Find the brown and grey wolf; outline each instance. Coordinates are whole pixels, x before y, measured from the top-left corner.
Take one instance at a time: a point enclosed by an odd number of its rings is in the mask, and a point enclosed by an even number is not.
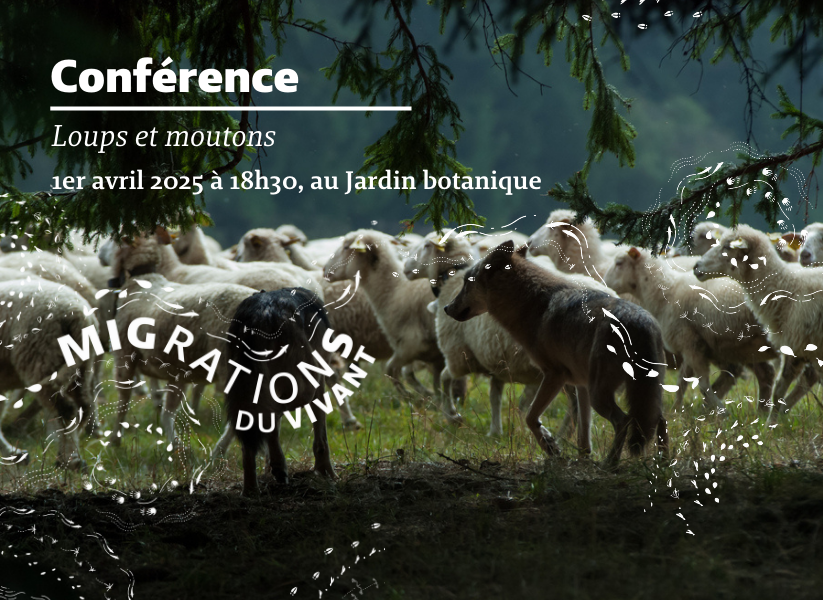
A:
[[[506,241],[466,272],[463,289],[445,309],[446,314],[462,322],[487,312],[503,326],[520,343],[543,374],[542,382],[525,421],[543,449],[550,454],[556,452],[556,444],[547,429],[541,425],[540,417],[565,384],[587,386],[591,407],[612,423],[615,431],[614,442],[606,460],[608,466],[616,466],[630,430],[629,449],[633,455],[641,454],[645,446],[656,434],[658,450],[668,449],[668,433],[662,410],[662,385],[665,372],[664,345],[659,325],[649,313],[632,303],[595,290],[586,289],[527,261],[525,246],[516,251],[512,242]],[[615,391],[625,383],[629,410],[628,416],[615,402]],[[581,412],[591,408],[581,405]]]

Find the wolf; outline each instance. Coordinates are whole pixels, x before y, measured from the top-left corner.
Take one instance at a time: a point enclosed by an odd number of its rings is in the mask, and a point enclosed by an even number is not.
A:
[[[587,387],[592,408],[612,423],[616,434],[606,460],[606,465],[613,468],[618,462],[630,430],[629,451],[638,456],[656,433],[658,449],[664,452],[668,450],[668,431],[662,408],[662,385],[666,366],[661,330],[654,318],[639,306],[599,291],[585,288],[526,260],[527,245],[515,251],[513,241],[506,241],[467,271],[461,291],[444,309],[447,315],[459,321],[465,321],[487,312],[503,326],[525,350],[544,375],[525,421],[546,454],[557,453],[557,445],[547,429],[541,425],[540,417],[565,384]],[[625,383],[629,408],[628,416],[615,402],[615,391]]]

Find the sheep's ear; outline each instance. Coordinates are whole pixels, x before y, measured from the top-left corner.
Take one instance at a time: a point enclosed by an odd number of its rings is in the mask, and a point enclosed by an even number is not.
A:
[[[290,246],[296,243],[300,243],[301,242],[300,238],[294,237],[290,237],[287,241],[283,242],[282,245],[284,247]]]
[[[718,240],[722,237],[723,233],[720,228],[715,228],[710,231],[711,238]]]
[[[571,220],[568,218],[564,218],[559,221],[560,223],[571,224]]]
[[[359,252],[367,252],[367,247],[363,241],[362,237],[358,237],[350,246],[350,248],[355,250]]]
[[[748,245],[747,241],[742,238],[737,238],[730,243],[728,247],[736,249],[748,250]]]
[[[263,244],[263,243],[261,239],[258,235],[252,235],[249,239],[250,244],[255,248],[260,248]]]
[[[786,241],[788,246],[794,250],[798,250],[803,244],[803,240],[801,235],[793,232],[782,235],[782,239]]]
[[[628,256],[633,259],[636,260],[641,257],[641,252],[635,247],[631,247],[629,251],[628,252]]]
[[[162,244],[172,244],[172,238],[170,234],[166,228],[162,226],[158,225],[155,230],[155,236],[158,242]]]

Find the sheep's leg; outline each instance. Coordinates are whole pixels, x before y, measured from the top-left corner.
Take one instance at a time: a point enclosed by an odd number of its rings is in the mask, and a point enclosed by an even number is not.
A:
[[[779,400],[783,400],[790,385],[799,375],[805,366],[806,361],[793,357],[783,355],[781,359],[780,371],[776,382],[772,391],[770,420],[775,420],[781,411],[778,407]]]
[[[117,419],[114,425],[112,439],[112,444],[118,447],[121,443],[122,434],[121,429],[121,423],[125,422],[129,406],[132,389],[127,386],[122,386],[118,391]],[[124,381],[130,380],[134,374],[134,370],[128,367],[123,367],[117,371],[117,377]]]
[[[563,438],[573,432],[577,426],[578,416],[578,405],[577,390],[575,386],[565,385],[564,391],[568,401],[568,406],[567,411],[562,422],[558,433],[558,437]]]
[[[461,378],[452,379],[449,388],[448,392],[454,400],[455,404],[458,406],[464,402],[467,395],[467,382],[466,377],[459,377]]]
[[[9,406],[12,402],[13,398],[11,397],[0,404],[0,446],[4,455],[14,455],[21,456],[26,452],[13,446],[7,441],[2,432],[1,426]],[[38,402],[34,403],[39,406]]]
[[[354,414],[349,403],[348,397],[346,397],[343,402],[339,407],[339,408],[343,422],[343,427],[346,429],[351,429],[355,430],[362,429],[362,425]]]
[[[72,433],[62,432],[57,434],[57,429],[63,429],[68,428],[73,417],[76,418],[77,414],[74,404],[58,393],[52,396],[50,390],[43,389],[35,395],[46,413],[47,431],[48,435],[55,434],[59,438],[58,445],[58,465],[71,469],[77,469],[84,466],[84,462],[80,457],[78,427],[74,427]]]
[[[491,412],[491,422],[489,436],[499,436],[503,434],[501,410],[504,382],[496,377],[491,376],[489,386],[489,396]]]
[[[441,385],[441,374],[445,368],[445,361],[441,359],[433,364],[435,368],[433,372],[433,380],[435,392],[435,400],[439,399],[442,410],[447,420],[451,423],[463,423],[462,417],[457,410],[452,396],[449,392],[444,394]]]
[[[575,387],[576,393],[575,403],[578,409],[577,438],[578,449],[581,454],[591,455],[591,406],[588,391],[585,387],[581,386]]]
[[[727,365],[720,373],[712,384],[711,386],[718,398],[722,400],[734,386],[737,380],[742,374],[743,369],[741,364],[734,364],[730,365]],[[752,366],[752,370],[754,371],[754,366]]]
[[[177,410],[182,402],[182,394],[169,388],[166,392],[163,410],[161,414],[161,423],[169,441],[176,446],[177,442],[175,437],[174,428],[175,415]]]
[[[678,389],[676,393],[673,409],[676,412],[682,410],[687,384],[684,380],[687,377],[693,376],[693,373],[690,367],[685,363],[680,365],[678,372]]]
[[[192,384],[191,387],[192,391],[191,398],[191,406],[195,413],[199,412],[198,411],[202,395],[204,391],[204,387],[197,384]]]
[[[267,438],[268,452],[271,474],[279,484],[288,484],[288,475],[286,459],[280,444],[281,414],[278,413],[275,418],[275,429]]]
[[[226,423],[223,433],[215,445],[211,453],[212,460],[213,459],[224,456],[228,448],[235,436],[234,431],[232,428],[231,423]]]
[[[164,399],[164,395],[162,391],[162,387],[158,379],[154,378],[149,378],[149,386],[152,402],[159,414],[162,410]]]
[[[773,366],[770,362],[758,362],[748,366],[755,376],[758,383],[758,409],[767,413],[770,410],[768,404],[772,394],[772,389],[775,382],[775,370]]]
[[[407,398],[410,395],[408,391],[403,385],[399,377],[402,371],[403,376],[418,393],[425,396],[432,395],[417,381],[408,365],[409,361],[394,353],[391,358],[386,363],[385,372],[400,393]],[[415,386],[415,382],[423,390],[422,392]]]
[[[540,418],[563,386],[565,382],[561,376],[550,371],[544,371],[544,376],[533,402],[526,419],[527,425],[546,454],[551,455],[559,454],[560,450],[556,442],[547,429],[542,425]]]
[[[20,429],[25,428],[32,419],[41,411],[42,407],[40,403],[35,400],[28,405],[14,420],[15,427]],[[8,399],[3,404],[4,410],[15,403],[19,400],[25,397],[25,389],[19,389],[8,392]],[[0,417],[1,422],[3,417]]]
[[[519,399],[518,407],[521,413],[525,415],[530,407],[539,388],[539,384],[527,384],[524,388]]]
[[[784,412],[788,412],[795,404],[806,396],[812,388],[819,380],[819,376],[815,368],[812,364],[807,364],[802,373],[795,386],[786,398]]]
[[[684,356],[684,365],[688,364],[694,374],[698,379],[698,386],[704,397],[705,404],[708,408],[716,410],[722,408],[723,404],[711,387],[709,364],[707,360],[702,355],[696,354],[689,356]]]
[[[337,479],[330,457],[330,452],[327,435],[325,414],[321,410],[317,416],[317,420],[313,425],[314,434],[313,451],[315,458],[315,463],[314,470],[319,473],[333,479]]]
[[[404,378],[418,394],[428,397],[433,397],[436,392],[428,389],[417,379],[413,366],[414,365],[405,365],[402,369],[402,374]]]
[[[96,399],[94,395],[97,383],[100,379],[100,373],[103,361],[99,359],[93,363],[92,368],[87,372],[84,378],[84,385],[88,385],[89,412],[85,426],[85,433],[90,436],[99,437],[101,427],[99,419],[99,413]]]

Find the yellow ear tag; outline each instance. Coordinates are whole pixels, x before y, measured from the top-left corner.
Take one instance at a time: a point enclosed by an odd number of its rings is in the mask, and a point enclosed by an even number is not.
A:
[[[774,232],[772,232],[767,235],[772,243],[776,243],[780,241],[782,238],[781,234]]]
[[[738,238],[730,243],[729,246],[731,248],[741,249],[745,249],[747,248],[747,244],[746,243],[742,238]]]
[[[716,240],[718,240],[722,237],[722,233],[720,229],[716,228],[711,230],[711,237]]]
[[[802,238],[799,236],[795,235],[791,241],[787,243],[788,247],[794,250],[798,250],[801,248],[802,244]]]

